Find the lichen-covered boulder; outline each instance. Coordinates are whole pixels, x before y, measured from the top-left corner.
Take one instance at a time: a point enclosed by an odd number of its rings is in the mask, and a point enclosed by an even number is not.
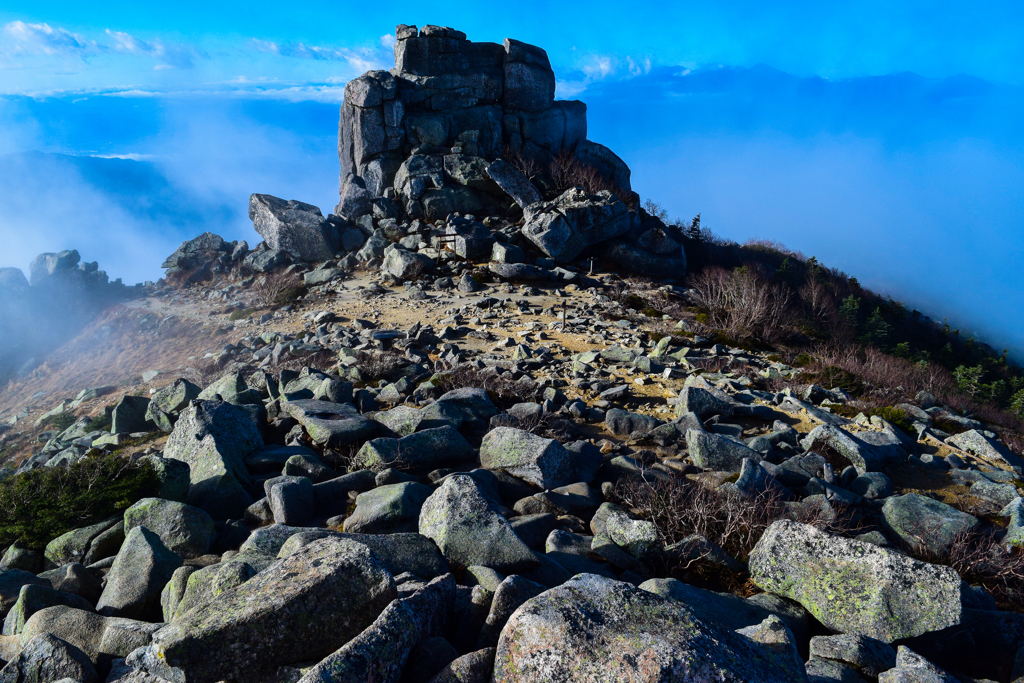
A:
[[[449,574],[434,579],[411,595],[394,601],[383,610],[373,624],[338,650],[325,658],[303,676],[298,683],[350,683],[398,681],[411,650],[419,641],[445,633],[454,604],[456,588],[455,579]]]
[[[239,519],[253,501],[247,490],[249,479],[244,462],[245,456],[263,446],[262,436],[250,416],[240,408],[225,402],[196,400],[183,411],[165,445],[164,457],[184,461],[190,466],[190,487],[187,502],[206,511],[215,519]]]
[[[404,482],[395,484],[381,486],[357,496],[355,510],[344,522],[344,531],[352,533],[383,534],[402,532],[412,532],[417,530],[420,511],[424,502],[432,493],[431,488],[418,482]]]
[[[946,672],[906,646],[900,644],[897,654],[895,667],[880,674],[878,678],[879,683],[958,683],[959,679]]]
[[[77,595],[56,590],[51,587],[32,584],[23,585],[18,600],[8,613],[3,624],[3,636],[10,636],[17,635],[21,633],[27,620],[35,613],[48,607],[62,605],[88,611],[92,611],[92,605],[84,599]]]
[[[446,558],[462,565],[484,565],[506,574],[531,570],[540,564],[533,553],[517,535],[509,523],[498,511],[494,503],[487,498],[472,477],[460,474],[451,476],[423,503],[419,519],[419,533],[433,540]]]
[[[810,639],[810,653],[812,657],[839,662],[849,665],[861,673],[872,678],[896,666],[897,654],[895,650],[890,644],[864,636],[852,634],[838,634],[831,636],[817,636]]]
[[[424,472],[473,460],[476,454],[469,442],[450,424],[409,434],[398,439],[381,437],[367,441],[356,454],[353,466],[379,471],[386,468],[411,469]]]
[[[225,679],[246,680],[256,671],[291,663],[320,660],[368,627],[397,595],[394,580],[365,545],[330,537],[309,544],[209,603],[196,608],[155,633],[140,667],[166,680],[193,683],[214,683]]]
[[[93,525],[69,531],[59,536],[48,543],[44,551],[44,557],[55,565],[60,566],[74,562],[82,562],[89,553],[93,541],[111,528],[121,523],[121,516],[119,515]]]
[[[761,459],[759,454],[743,444],[718,434],[688,428],[686,435],[686,440],[689,454],[694,463],[698,466],[707,469],[732,472],[737,472],[741,470],[744,459],[750,459],[756,462]]]
[[[524,430],[508,427],[497,427],[486,434],[481,444],[480,453],[481,466],[490,470],[500,470],[544,489],[555,488],[583,480],[576,462],[576,456],[555,439],[546,439]]]
[[[203,510],[183,503],[155,498],[144,498],[130,507],[125,512],[124,525],[127,532],[136,527],[144,527],[157,535],[166,548],[184,558],[198,557],[207,553],[215,533],[213,518]]]
[[[893,540],[897,540],[906,547],[918,549],[932,555],[940,557],[946,555],[958,536],[975,528],[980,524],[978,519],[941,502],[917,493],[910,493],[899,496],[892,496],[887,498],[882,508],[882,525]]]
[[[773,523],[758,542],[750,555],[748,563],[752,581],[763,590],[797,601],[825,626],[836,631],[868,636],[886,642],[913,637],[959,624],[963,614],[962,598],[963,582],[952,568],[920,562],[894,550],[862,542],[835,537],[804,524],[784,520]]]
[[[0,573],[0,614],[6,615],[18,600],[23,586],[27,585],[50,586],[50,582],[44,578],[38,577],[30,572],[19,569],[11,569]]]
[[[359,414],[355,407],[347,403],[337,403],[312,399],[302,399],[283,402],[282,409],[301,424],[314,443],[333,448],[339,448],[377,436],[380,426],[374,421]]]
[[[901,463],[906,459],[906,453],[898,443],[883,445],[876,445],[859,436],[850,433],[834,425],[824,424],[813,429],[801,442],[806,450],[818,452],[830,451],[844,459],[854,466],[859,474],[866,472],[876,472]]]
[[[652,683],[719,681],[723,682],[774,683],[780,680],[778,656],[774,651],[702,618],[687,606],[641,590],[635,586],[590,574],[583,574],[524,603],[510,618],[498,641],[493,676],[494,683],[525,683],[539,681],[591,683],[621,681]]]
[[[182,563],[182,559],[164,546],[157,534],[143,527],[135,527],[128,533],[107,577],[106,585],[97,604],[97,611],[105,616],[114,616],[158,622],[162,616],[160,601],[161,592],[173,573]]]
[[[799,641],[804,641],[807,628],[807,612],[800,606],[768,594],[757,594],[762,599],[746,599],[728,593],[718,593],[685,583],[673,578],[663,579],[651,579],[638,586],[642,589],[685,604],[705,619],[730,630],[737,630],[759,624],[771,616],[779,617]]]
[[[53,683],[65,679],[69,679],[78,683],[94,683],[100,679],[92,663],[82,651],[57,637],[49,634],[40,634],[25,644],[18,656],[6,664],[0,671],[0,680],[4,683]]]
[[[187,407],[190,401],[198,398],[203,389],[183,378],[181,378],[159,390],[151,396],[145,415],[146,420],[152,421],[160,430],[169,433],[173,430],[173,425],[181,411]]]
[[[160,628],[160,624],[154,624],[118,617],[107,617],[88,611],[66,606],[52,606],[37,611],[26,622],[20,635],[22,646],[41,634],[51,634],[69,643],[82,651],[95,663],[114,657],[125,657],[134,650],[149,644],[153,632]]]

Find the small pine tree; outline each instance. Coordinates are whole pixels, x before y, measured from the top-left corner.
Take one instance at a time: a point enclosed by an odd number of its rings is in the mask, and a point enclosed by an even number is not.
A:
[[[866,344],[872,344],[881,348],[885,346],[890,340],[893,330],[892,326],[885,320],[880,307],[876,307],[866,322],[866,332],[861,340]]]
[[[1010,410],[1019,418],[1024,419],[1024,389],[1021,389],[1012,396],[1010,403]]]
[[[840,316],[844,323],[853,329],[857,328],[860,304],[860,299],[851,294],[850,296],[843,300],[839,310]]]
[[[970,367],[959,365],[953,373],[959,389],[972,398],[976,397],[982,391],[982,385],[981,380],[985,370],[980,366]]]

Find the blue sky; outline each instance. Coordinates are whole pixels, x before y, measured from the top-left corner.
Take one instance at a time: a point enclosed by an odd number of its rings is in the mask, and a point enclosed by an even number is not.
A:
[[[634,188],[681,218],[700,213],[714,231],[740,241],[755,237],[775,239],[857,276],[863,283],[983,336],[999,347],[1024,348],[1024,126],[1024,3],[821,2],[641,3],[527,1],[509,5],[486,3],[176,3],[172,4],[4,2],[0,10],[0,181],[0,265],[25,266],[35,253],[73,247],[127,282],[160,276],[159,263],[180,241],[209,228],[231,239],[256,239],[244,212],[247,195],[254,190],[309,201],[329,212],[337,197],[336,124],[344,83],[365,70],[392,66],[392,32],[397,23],[452,25],[478,40],[520,39],[545,47],[557,74],[559,96],[588,102],[590,138],[612,146],[633,168]]]

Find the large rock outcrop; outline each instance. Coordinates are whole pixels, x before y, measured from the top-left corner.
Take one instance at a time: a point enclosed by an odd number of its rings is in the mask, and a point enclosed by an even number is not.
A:
[[[503,44],[468,41],[464,33],[447,27],[399,25],[396,30],[395,69],[370,71],[347,83],[339,123],[339,156],[341,168],[340,203],[334,212],[347,219],[373,211],[386,213],[392,199],[410,218],[445,218],[450,211],[475,212],[483,208],[506,208],[510,199],[488,172],[489,163],[501,157],[527,160],[528,167],[543,169],[556,162],[563,170],[583,168],[623,194],[631,194],[628,166],[607,148],[587,140],[586,104],[579,101],[561,101],[554,98],[555,76],[544,49],[506,38]],[[514,193],[516,201],[534,193]]]

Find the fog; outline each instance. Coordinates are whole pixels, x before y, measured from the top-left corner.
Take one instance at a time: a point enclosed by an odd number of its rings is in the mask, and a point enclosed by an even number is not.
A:
[[[835,82],[795,77],[763,67],[750,69],[660,70],[624,81],[590,84],[578,97],[588,103],[590,138],[609,145],[632,166],[634,190],[662,204],[674,218],[688,219],[699,212],[712,231],[741,242],[754,237],[773,239],[857,277],[864,285],[978,335],[999,349],[1008,346],[1020,357],[1024,342],[1024,288],[1019,272],[1024,255],[1024,134],[1017,123],[1024,101],[1020,89],[962,77],[933,81],[909,74]],[[311,202],[330,212],[337,199],[337,104],[208,94],[180,96],[0,99],[0,241],[0,266],[25,267],[40,252],[72,248],[128,284],[161,276],[160,263],[183,240],[209,230],[231,239],[258,240],[246,215],[248,194],[260,192]]]

